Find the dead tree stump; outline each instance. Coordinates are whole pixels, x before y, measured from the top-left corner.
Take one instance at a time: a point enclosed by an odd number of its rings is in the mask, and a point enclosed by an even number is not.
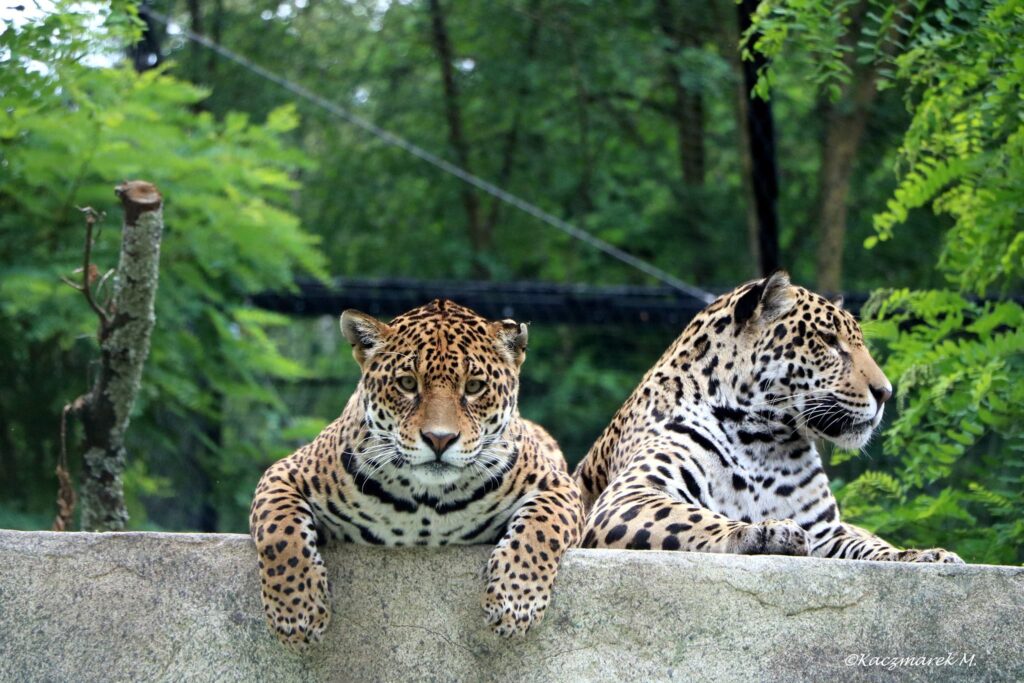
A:
[[[126,466],[125,436],[132,408],[140,387],[143,368],[149,352],[151,333],[155,323],[154,306],[158,280],[160,246],[163,228],[162,198],[155,186],[145,181],[127,181],[115,189],[124,210],[122,241],[111,301],[97,310],[100,319],[99,340],[101,354],[98,375],[94,384],[75,411],[84,426],[85,442],[80,496],[81,506],[81,529],[93,531],[119,530],[124,528],[128,519],[125,503],[122,476]]]

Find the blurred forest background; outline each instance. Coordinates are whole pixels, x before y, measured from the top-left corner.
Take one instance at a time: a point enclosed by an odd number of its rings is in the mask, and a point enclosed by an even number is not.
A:
[[[315,435],[343,407],[359,376],[333,317],[287,317],[252,305],[255,293],[293,289],[296,278],[361,277],[654,285],[651,279],[296,98],[288,92],[187,39],[186,30],[202,35],[688,282],[719,292],[759,275],[738,6],[731,0],[611,2],[563,0],[159,0],[149,6],[173,20],[144,26],[135,3],[30,2],[4,8],[0,52],[0,527],[49,529],[54,513],[61,407],[90,387],[97,353],[95,317],[78,293],[59,282],[81,264],[84,229],[78,205],[106,211],[93,257],[102,272],[116,263],[121,218],[111,188],[126,177],[150,179],[166,196],[166,222],[153,344],[128,436],[130,528],[243,532],[254,484],[267,465]],[[757,86],[773,107],[779,184],[780,260],[797,283],[824,290],[874,294],[861,313],[873,347],[898,391],[883,437],[863,454],[832,453],[827,464],[846,516],[901,544],[952,548],[970,561],[1024,562],[1024,318],[1020,304],[1024,266],[1024,2],[1017,0],[833,0],[817,3],[763,0],[755,14],[756,46],[770,61]],[[521,411],[550,428],[577,462],[643,374],[681,329],[661,326],[546,324],[531,328],[531,353],[523,372]],[[78,474],[80,428],[72,422],[68,438],[73,478]]]

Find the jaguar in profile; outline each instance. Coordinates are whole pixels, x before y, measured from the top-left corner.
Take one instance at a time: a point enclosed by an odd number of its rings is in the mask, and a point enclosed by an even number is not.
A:
[[[363,375],[341,415],[307,445],[269,467],[259,482],[251,509],[250,530],[257,549],[264,607],[270,626],[284,644],[299,651],[320,639],[331,618],[328,575],[318,546],[327,541],[388,546],[419,545],[496,544],[488,562],[482,600],[486,620],[501,637],[523,634],[542,619],[563,554],[581,538],[584,514],[580,494],[555,441],[539,426],[520,417],[517,405],[520,367],[525,357],[528,337],[527,326],[510,320],[490,321],[450,301],[436,300],[385,323],[353,310],[344,311],[339,323]]]
[[[885,402],[892,396],[892,386],[868,352],[857,320],[838,303],[790,283],[787,273],[781,271],[722,295],[696,316],[642,380],[574,472],[588,512],[582,546],[591,547],[680,550],[752,554],[776,554],[893,561],[962,563],[957,554],[941,549],[899,549],[867,531],[842,522],[815,444],[821,438],[850,449],[863,448],[881,421]]]

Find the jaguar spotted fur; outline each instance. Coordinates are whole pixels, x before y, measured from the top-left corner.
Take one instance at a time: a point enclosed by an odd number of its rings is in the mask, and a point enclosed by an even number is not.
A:
[[[695,318],[646,375],[575,471],[588,511],[583,546],[761,554],[780,554],[897,561],[961,563],[959,556],[943,549],[901,550],[865,530],[842,522],[815,441],[824,438],[848,449],[864,447],[880,421],[893,387],[868,352],[854,316],[818,294],[790,284],[787,274],[780,272],[721,296]]]
[[[312,442],[269,468],[260,480],[251,509],[250,529],[259,557],[263,604],[270,625],[284,644],[299,650],[320,639],[331,618],[328,576],[318,545],[325,541],[393,546],[414,545],[496,544],[489,561],[482,603],[487,621],[500,636],[522,634],[543,618],[562,556],[582,536],[583,512],[580,495],[556,443],[541,427],[520,417],[517,404],[520,366],[525,358],[528,335],[526,326],[510,320],[490,321],[449,301],[436,300],[385,323],[355,311],[346,311],[339,322],[363,374],[343,413]]]

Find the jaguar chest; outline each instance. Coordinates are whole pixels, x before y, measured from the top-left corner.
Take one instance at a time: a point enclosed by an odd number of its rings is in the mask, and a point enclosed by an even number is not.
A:
[[[367,491],[350,490],[343,501],[338,496],[332,500],[312,501],[318,527],[334,539],[349,543],[395,546],[438,546],[494,543],[501,537],[515,508],[515,498],[496,491],[478,497],[445,499],[433,496],[377,487]]]
[[[701,416],[677,416],[664,424],[665,435],[679,445],[679,455],[654,454],[654,471],[669,483],[668,490],[679,490],[681,500],[688,499],[731,518],[743,521],[796,518],[812,509],[817,502],[830,495],[817,450],[803,439],[751,423],[708,420]]]

